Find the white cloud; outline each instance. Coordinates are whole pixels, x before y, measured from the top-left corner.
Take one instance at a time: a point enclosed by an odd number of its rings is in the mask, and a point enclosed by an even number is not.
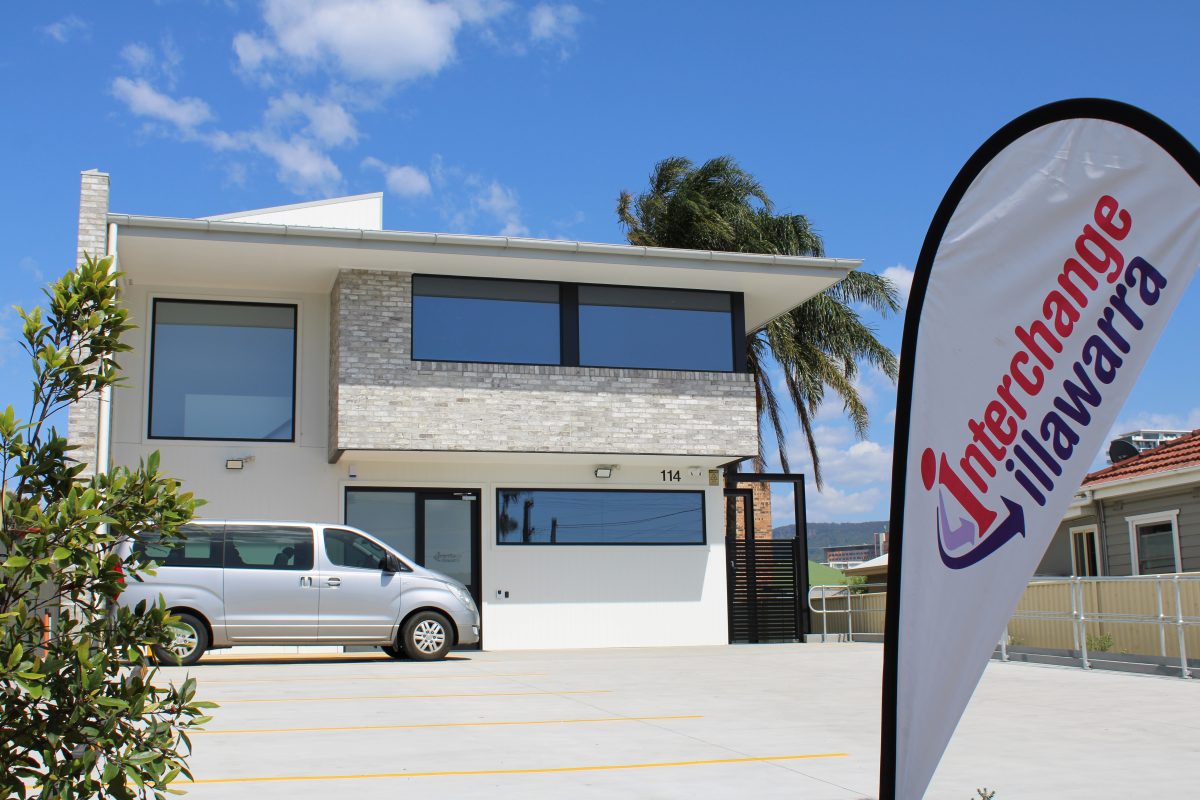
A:
[[[43,32],[60,43],[66,43],[76,36],[76,34],[86,35],[90,26],[76,15],[72,14],[42,28]]]
[[[222,183],[223,187],[229,188],[231,187],[244,188],[247,182],[248,172],[246,165],[244,163],[235,161],[226,165],[225,170],[225,178]]]
[[[554,5],[547,3],[540,3],[529,11],[529,34],[531,40],[537,42],[572,40],[576,37],[576,28],[584,16],[577,7],[570,4]]]
[[[430,179],[426,173],[418,168],[410,165],[390,165],[374,157],[367,157],[362,163],[363,167],[380,171],[385,177],[388,189],[395,194],[405,197],[413,197],[431,194],[432,189]]]
[[[327,146],[333,147],[357,141],[358,133],[353,116],[339,103],[330,99],[318,100],[307,94],[301,95],[293,92],[286,93],[269,101],[265,119],[269,127],[285,126],[298,117],[306,121],[305,134]]]
[[[234,37],[233,47],[240,64],[243,68],[252,72],[257,71],[263,63],[272,59],[278,55],[278,49],[269,41],[246,32],[241,32]]]
[[[823,491],[819,492],[811,490],[806,492],[806,510],[809,521],[848,521],[849,517],[862,518],[886,519],[888,514],[884,504],[887,498],[886,491],[874,487],[857,491],[845,491],[827,483]]]
[[[474,202],[477,207],[504,225],[498,233],[502,236],[529,236],[529,229],[522,223],[520,207],[514,190],[493,180],[475,196]]]
[[[190,97],[175,99],[154,89],[144,78],[132,79],[125,77],[118,77],[113,82],[111,88],[114,95],[125,104],[134,115],[140,116],[171,124],[181,133],[188,136],[194,135],[197,127],[213,118],[211,110],[207,103],[198,98]]]
[[[881,274],[895,283],[900,296],[902,306],[907,306],[910,294],[912,281],[914,276],[913,271],[901,265],[897,265],[886,268]]]
[[[120,57],[135,75],[149,79],[154,78],[163,80],[169,90],[175,88],[183,58],[173,38],[168,34],[162,38],[159,49],[141,42],[133,42],[126,45],[120,50]]]
[[[432,2],[428,0],[265,0],[263,14],[267,29],[263,36],[242,32],[234,38],[234,49],[243,68],[253,71],[286,57],[290,66],[303,70],[322,65],[329,65],[350,79],[390,84],[437,73],[455,58],[455,41],[463,25],[483,22],[505,11],[507,4],[477,0],[460,0],[456,2]]]
[[[255,149],[275,162],[277,169],[277,178],[300,195],[314,191],[328,193],[336,191],[341,182],[341,172],[331,159],[309,140],[298,136],[285,139],[264,132],[255,132],[249,138]]]
[[[120,56],[133,71],[138,72],[146,70],[154,64],[155,58],[152,49],[143,43],[137,42],[125,45],[120,52]]]

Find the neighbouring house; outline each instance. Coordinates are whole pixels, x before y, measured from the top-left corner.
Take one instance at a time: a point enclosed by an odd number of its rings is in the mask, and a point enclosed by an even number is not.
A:
[[[1086,476],[1042,560],[1037,574],[1051,576],[1117,576],[1200,572],[1200,430],[1194,430]]]
[[[414,559],[465,582],[481,607],[487,649],[715,644],[729,641],[723,467],[757,453],[755,387],[745,365],[746,335],[844,277],[857,260],[657,249],[609,244],[383,230],[380,193],[196,219],[109,213],[109,176],[93,170],[82,175],[78,252],[117,256],[123,302],[136,325],[120,363],[128,381],[107,400],[77,404],[70,412],[70,439],[88,464],[131,464],[158,449],[163,470],[208,502],[201,513],[216,519],[321,521],[352,525],[371,531]]]
[[[871,591],[883,591],[888,581],[888,552],[844,570],[846,576],[862,578],[865,583],[873,585]]]

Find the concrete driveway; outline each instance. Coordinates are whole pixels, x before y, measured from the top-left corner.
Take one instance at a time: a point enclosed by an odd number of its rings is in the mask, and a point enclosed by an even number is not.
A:
[[[199,697],[221,703],[207,732],[194,736],[196,785],[184,786],[190,798],[300,798],[418,796],[498,800],[544,798],[857,798],[874,796],[877,778],[881,648],[862,643],[458,654],[433,665],[360,655],[211,657],[188,671],[199,679]],[[1194,681],[1014,664],[991,664],[927,797],[972,800],[977,786],[997,789],[996,800],[1180,796],[1194,788],[1200,756],[1200,688]],[[186,670],[164,669],[161,674],[177,680]]]

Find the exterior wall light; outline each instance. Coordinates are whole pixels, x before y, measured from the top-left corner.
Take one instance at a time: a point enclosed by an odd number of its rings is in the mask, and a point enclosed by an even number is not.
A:
[[[245,456],[240,458],[228,459],[225,460],[225,469],[227,470],[238,471],[243,470],[246,464],[254,461],[254,456]]]
[[[594,474],[596,478],[607,479],[611,477],[613,472],[613,467],[609,466],[600,466],[595,469]]]

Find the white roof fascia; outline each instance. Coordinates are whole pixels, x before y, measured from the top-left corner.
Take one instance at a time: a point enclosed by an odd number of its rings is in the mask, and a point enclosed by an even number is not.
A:
[[[295,245],[344,249],[322,257],[322,263],[335,272],[341,268],[380,268],[355,262],[359,253],[378,254],[381,246],[402,256],[438,255],[439,251],[457,258],[504,256],[511,258],[528,252],[530,259],[548,259],[569,263],[620,264],[627,268],[658,267],[645,273],[645,282],[614,277],[606,282],[599,267],[581,276],[559,275],[556,280],[703,289],[713,287],[713,278],[699,279],[696,286],[674,274],[680,269],[730,275],[720,289],[746,293],[746,330],[753,331],[833,284],[863,263],[860,259],[850,259],[659,248],[642,246],[498,236],[317,227],[207,219],[172,218],[110,213],[107,220],[128,231],[121,239],[123,247],[137,246],[137,240],[149,236],[173,248],[189,242],[219,242],[223,245],[243,243],[259,247],[275,239]],[[802,281],[807,288],[803,296],[779,295],[780,285],[767,288],[765,282]],[[396,259],[394,265],[382,268],[414,272],[413,262]],[[752,303],[751,291],[742,286],[759,285],[758,302]],[[495,277],[522,277],[496,271]],[[465,275],[493,274],[490,269],[486,273],[476,270]]]
[[[1132,476],[1081,487],[1082,491],[1089,492],[1093,498],[1104,499],[1138,493],[1178,487],[1200,482],[1200,465],[1192,465],[1173,470]]]
[[[282,236],[327,237],[413,244],[426,244],[507,249],[547,250],[568,253],[660,258],[714,262],[747,263],[810,267],[850,271],[863,264],[861,259],[852,259],[679,249],[561,240],[551,240],[485,235],[332,228],[227,221],[227,217],[242,217],[244,213],[196,219],[147,216],[110,213],[107,221],[123,226],[199,232],[219,232]]]

